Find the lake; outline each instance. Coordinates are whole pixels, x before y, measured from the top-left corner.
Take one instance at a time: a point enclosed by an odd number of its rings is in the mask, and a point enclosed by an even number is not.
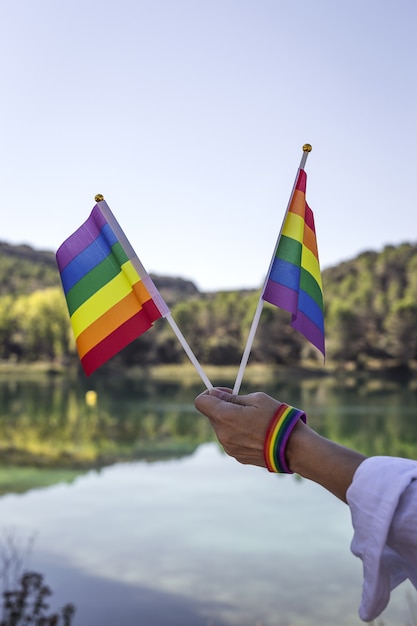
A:
[[[202,387],[144,378],[137,380],[130,378],[64,380],[59,377],[0,378],[0,434],[4,462],[0,470],[0,558],[3,586],[15,584],[23,568],[42,573],[53,594],[48,600],[52,611],[71,601],[76,607],[73,626],[235,626],[348,626],[362,623],[357,615],[361,592],[361,563],[349,551],[352,532],[348,508],[317,485],[293,476],[275,476],[260,468],[243,466],[225,455],[215,441],[205,418],[194,411],[193,400]],[[395,454],[417,458],[417,381],[363,378],[359,383],[345,376],[340,379],[323,378],[285,381],[263,387],[268,393],[307,410],[310,424],[324,435],[369,454]],[[375,623],[399,626],[416,623],[417,593],[406,583],[393,592],[390,606]],[[254,390],[247,384],[241,392]]]

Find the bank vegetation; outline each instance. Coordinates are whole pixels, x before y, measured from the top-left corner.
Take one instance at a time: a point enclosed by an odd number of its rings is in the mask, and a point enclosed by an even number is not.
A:
[[[417,244],[404,243],[398,246],[386,246],[381,252],[369,251],[323,272],[327,359],[327,366],[358,369],[393,366],[410,371],[417,360]],[[2,363],[24,364],[44,361],[55,367],[79,366],[67,310],[53,253],[34,250],[27,246],[15,246],[0,242],[0,359]],[[174,318],[201,363],[215,365],[239,365],[259,296],[259,289],[201,293],[192,282],[178,278],[154,276],[154,280],[170,307]],[[266,303],[253,345],[250,362],[276,365],[322,367],[323,358],[305,339],[290,327],[288,314]],[[164,364],[179,364],[187,361],[187,357],[169,325],[163,320],[158,320],[152,329],[137,339],[112,360],[112,367],[150,366]]]

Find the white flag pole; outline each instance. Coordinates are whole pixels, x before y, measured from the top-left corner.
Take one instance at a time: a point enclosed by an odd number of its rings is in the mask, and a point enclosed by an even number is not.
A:
[[[233,390],[233,394],[237,395],[239,392],[245,370],[249,357],[254,339],[261,315],[263,308],[264,301],[260,296],[250,330],[245,348],[242,357],[240,365]]]
[[[213,386],[208,378],[202,368],[183,335],[172,316],[170,312],[166,317],[166,319],[170,325],[180,342],[187,355],[197,371],[205,385],[208,390],[212,389]]]
[[[107,220],[117,238],[121,243],[129,259],[135,268],[161,314],[169,323],[187,355],[199,374],[207,389],[212,389],[213,386],[203,370],[182,333],[174,320],[168,307],[151,278],[140,261],[120,225],[101,194],[97,194],[95,199],[98,204],[101,211]]]
[[[233,390],[233,394],[237,395],[239,392],[245,370],[249,357],[263,308],[264,301],[263,296],[269,275],[273,264],[287,214],[292,201],[296,183],[298,179],[299,170],[304,168],[309,152],[311,152],[312,148],[310,144],[305,144],[303,147],[303,153],[297,173],[284,217],[267,273],[252,323],[238,372]]]

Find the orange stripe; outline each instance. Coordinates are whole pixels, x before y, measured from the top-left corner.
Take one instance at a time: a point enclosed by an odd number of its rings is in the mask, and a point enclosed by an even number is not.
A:
[[[138,300],[143,304],[149,300],[152,299],[150,294],[146,287],[145,286],[142,280],[140,280],[132,284],[132,288]]]
[[[297,189],[294,192],[290,208],[290,212],[296,214],[300,216],[305,220],[305,194]],[[314,231],[310,228],[305,221],[303,242],[306,247],[310,249],[314,256],[318,258],[318,253],[316,235]]]
[[[274,453],[274,443],[282,421],[282,416],[286,409],[287,405],[282,403],[271,420],[266,435],[264,445],[264,455],[268,469],[271,471],[277,472],[278,470],[275,462]]]
[[[160,312],[154,304],[152,299],[147,301],[142,309],[107,336],[86,354],[81,361],[85,372],[88,376],[103,364],[115,355],[132,341],[145,332],[150,328],[155,320],[161,317]]]
[[[306,247],[309,248],[315,257],[318,258],[318,252],[316,235],[314,231],[305,223],[303,242]]]
[[[78,351],[80,359],[97,344],[142,309],[142,305],[135,293],[132,291],[91,324],[79,335],[76,341]],[[145,289],[147,296],[146,301],[151,299],[146,289]],[[139,291],[140,283],[136,283]]]
[[[274,445],[280,430],[281,424],[283,419],[283,415],[284,411],[281,411],[279,418],[274,427],[272,431],[270,440],[269,445],[269,460],[274,472],[278,472],[278,469],[275,458],[274,451]]]
[[[302,192],[296,189],[294,192],[289,211],[298,215],[305,219],[305,194]]]

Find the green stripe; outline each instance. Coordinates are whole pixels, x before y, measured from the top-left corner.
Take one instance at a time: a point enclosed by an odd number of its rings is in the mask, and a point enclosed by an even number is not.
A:
[[[312,299],[316,302],[319,307],[323,310],[324,306],[323,297],[322,291],[319,285],[315,279],[308,271],[301,267],[300,284],[300,288],[310,295]]]
[[[322,311],[324,307],[322,290],[314,277],[305,269],[301,267],[302,244],[293,239],[286,236],[282,235],[280,239],[279,245],[277,250],[276,257],[288,262],[300,268],[300,288],[310,295],[320,308]]]
[[[301,261],[302,247],[301,243],[295,240],[284,235],[282,235],[277,249],[276,257],[280,258],[297,266],[301,266]]]
[[[118,242],[112,246],[112,252],[116,259],[120,267],[129,260],[129,259],[124,249],[121,244]]]
[[[98,265],[84,276],[67,292],[66,296],[70,316],[85,302],[95,293],[121,272],[121,265],[129,259],[120,244],[117,243],[112,246],[112,252]]]

